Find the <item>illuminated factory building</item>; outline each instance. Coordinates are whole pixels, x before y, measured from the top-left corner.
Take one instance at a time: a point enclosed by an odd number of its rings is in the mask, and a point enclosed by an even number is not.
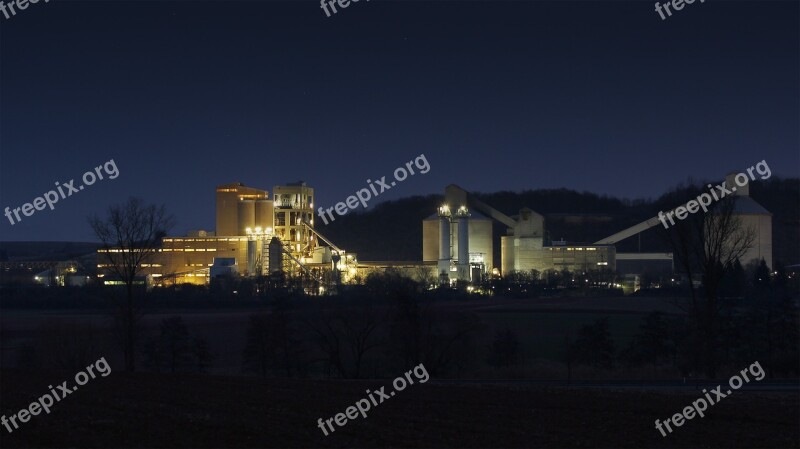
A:
[[[545,221],[543,216],[526,207],[521,208],[518,215],[511,217],[482,202],[457,185],[450,185],[445,188],[444,202],[436,213],[423,220],[423,262],[436,263],[438,276],[443,279],[475,282],[488,273],[496,273],[505,276],[514,271],[521,272],[556,270],[567,270],[574,272],[606,269],[623,274],[640,274],[643,266],[660,267],[670,272],[674,272],[673,253],[617,253],[616,243],[662,224],[658,218],[654,217],[591,244],[569,244],[564,241],[548,242],[545,238]],[[772,215],[749,196],[749,185],[735,192],[733,215],[742,223],[742,227],[753,231],[755,238],[754,243],[740,260],[743,265],[764,260],[768,266],[772,267]],[[500,236],[500,268],[493,267],[493,253],[492,227],[495,220],[506,228],[506,235]],[[730,174],[727,180],[728,185],[734,185]]]
[[[465,190],[455,185],[446,186],[443,204],[423,221],[422,261],[359,262],[353,253],[347,253],[314,229],[314,189],[302,182],[274,186],[271,198],[268,191],[245,186],[240,183],[221,185],[216,188],[216,231],[190,231],[186,237],[165,237],[155,255],[141,266],[152,284],[171,285],[183,283],[206,284],[218,275],[268,276],[278,271],[290,274],[302,274],[323,286],[352,282],[364,278],[371,272],[393,268],[410,277],[425,275],[442,283],[461,281],[477,283],[489,276],[536,270],[543,273],[549,270],[578,272],[593,270],[608,270],[625,275],[642,274],[643,266],[656,267],[671,274],[674,270],[672,253],[618,253],[615,244],[661,224],[657,216],[591,244],[569,244],[564,241],[550,241],[545,236],[545,218],[527,207],[522,207],[517,215],[509,216],[482,202]],[[770,267],[772,263],[771,214],[749,197],[748,188],[736,192],[735,215],[756,232],[756,241],[742,260],[742,264],[763,258]],[[499,249],[493,241],[493,222],[497,222],[506,229],[499,239]],[[99,272],[101,277],[108,272],[100,257]]]
[[[159,284],[178,284],[183,283],[206,284],[216,272],[248,276],[266,275],[279,270],[290,272],[296,269],[301,269],[316,277],[331,264],[333,257],[331,246],[319,247],[313,228],[313,211],[314,189],[301,182],[274,187],[272,199],[268,191],[245,186],[239,183],[218,186],[216,190],[216,231],[190,231],[186,237],[166,237],[162,239],[162,246],[150,260],[142,266],[152,282]],[[354,262],[354,256],[336,248],[345,259],[341,265],[343,269]],[[353,272],[347,271],[343,277],[346,281]],[[104,264],[100,263],[98,267],[103,273]],[[270,263],[270,254],[275,255]]]
[[[493,219],[507,227],[507,234],[500,239],[501,266],[498,271],[503,275],[516,271],[529,271],[534,269],[541,272],[551,269],[559,270],[582,271],[597,269],[615,269],[615,249],[613,245],[568,245],[564,242],[556,242],[546,246],[544,236],[544,217],[528,208],[522,208],[515,219],[482,202],[456,185],[449,185],[445,191],[445,202],[436,213],[423,220],[423,261],[437,261],[437,269],[440,276],[446,275],[449,280],[478,281],[485,274],[494,272],[492,231]]]

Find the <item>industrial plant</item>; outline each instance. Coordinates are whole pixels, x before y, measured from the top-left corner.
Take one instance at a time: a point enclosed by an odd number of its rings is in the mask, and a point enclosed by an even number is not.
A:
[[[302,181],[273,187],[272,196],[268,191],[235,183],[216,187],[216,231],[196,230],[183,237],[167,236],[148,263],[141,266],[151,285],[206,284],[219,277],[246,277],[269,276],[279,273],[299,275],[313,282],[321,290],[334,291],[340,285],[358,282],[371,272],[392,267],[413,277],[423,273],[427,279],[436,279],[440,285],[463,282],[476,284],[493,276],[506,276],[513,272],[545,272],[549,270],[579,272],[599,270],[635,277],[647,266],[674,273],[673,255],[669,253],[618,252],[616,246],[619,242],[661,224],[655,217],[590,244],[547,239],[544,216],[527,207],[521,207],[516,215],[510,216],[479,200],[471,193],[456,185],[446,186],[443,204],[429,216],[421,218],[423,236],[421,261],[359,261],[356,254],[345,251],[314,228],[314,189]],[[763,259],[772,267],[772,215],[749,196],[749,189],[743,188],[736,192],[735,215],[756,233],[755,242],[741,262]],[[107,272],[108,265],[101,256],[97,271],[107,285],[117,283]],[[493,228],[496,224],[506,229],[497,249],[493,242]]]
[[[301,272],[322,285],[350,281],[350,277],[355,274],[355,256],[345,252],[319,234],[313,227],[313,211],[314,189],[302,181],[274,187],[272,198],[267,190],[249,187],[239,183],[218,186],[216,190],[216,231],[196,230],[183,237],[163,237],[161,246],[148,263],[141,266],[150,283],[157,285],[194,284],[205,284],[220,276],[264,276],[277,272],[292,273]],[[99,277],[107,275],[104,271],[109,265],[100,262],[98,266]],[[114,284],[116,280],[108,279],[105,284]],[[99,253],[119,251],[100,249]],[[320,240],[327,245],[318,245]]]

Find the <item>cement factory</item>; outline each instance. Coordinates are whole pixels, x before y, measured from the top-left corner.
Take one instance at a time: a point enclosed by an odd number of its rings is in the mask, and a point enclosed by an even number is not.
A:
[[[456,185],[447,185],[442,205],[428,217],[421,217],[423,236],[421,261],[359,261],[356,255],[337,246],[314,228],[314,189],[302,181],[273,187],[272,197],[268,191],[235,183],[216,187],[216,231],[191,231],[187,236],[163,238],[161,247],[147,264],[141,266],[151,285],[207,284],[220,276],[269,276],[277,273],[298,274],[317,283],[320,289],[334,289],[339,285],[359,282],[371,271],[393,268],[412,276],[422,273],[442,284],[459,282],[477,283],[491,276],[504,276],[516,271],[569,270],[575,272],[594,270],[609,270],[624,276],[636,276],[643,266],[658,266],[662,271],[675,272],[671,253],[619,253],[614,244],[661,224],[657,216],[591,244],[574,244],[563,241],[548,241],[545,237],[545,217],[525,206],[515,216],[508,216]],[[756,232],[756,241],[741,262],[763,259],[772,267],[772,215],[750,197],[748,188],[741,188],[736,194],[735,215]],[[500,238],[500,267],[493,266],[497,249],[493,244],[493,227],[496,223],[507,231]],[[106,265],[98,262],[98,277],[107,276]],[[108,276],[103,282],[110,285],[116,282]]]
[[[356,273],[355,255],[346,253],[313,229],[313,211],[314,189],[301,182],[275,187],[271,198],[268,191],[245,186],[239,183],[218,186],[216,190],[216,231],[193,230],[185,237],[165,237],[152,260],[142,266],[149,283],[156,285],[195,284],[207,284],[214,278],[221,276],[265,276],[276,272],[291,273],[302,273],[323,285],[348,283]],[[106,264],[98,263],[98,272],[102,274]],[[106,284],[113,284],[115,280],[107,280]],[[318,245],[320,240],[326,245]]]

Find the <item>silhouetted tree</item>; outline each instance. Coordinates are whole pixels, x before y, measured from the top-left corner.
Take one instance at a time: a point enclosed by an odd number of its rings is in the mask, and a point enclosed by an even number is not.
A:
[[[757,292],[763,292],[769,288],[771,279],[769,267],[766,264],[765,260],[762,258],[760,261],[758,266],[755,271],[753,278],[753,284]]]
[[[148,340],[144,346],[144,362],[145,366],[159,371],[164,370],[171,372],[203,370],[209,366],[212,358],[205,340],[198,337],[192,338],[181,316],[172,316],[162,320],[160,325],[159,334],[155,337]]]
[[[265,314],[250,315],[249,324],[246,331],[246,342],[243,354],[243,371],[256,373],[263,377],[267,377],[268,372],[275,363],[276,355],[276,349],[275,340],[272,333],[269,316]]]
[[[244,371],[252,372],[265,377],[271,372],[281,373],[287,377],[292,377],[305,374],[305,347],[298,335],[299,330],[290,306],[289,298],[281,297],[273,303],[271,313],[251,315],[246,334],[246,341],[243,360],[243,367]]]
[[[383,271],[374,271],[369,273],[366,277],[364,284],[371,297],[376,298],[383,298],[391,300],[405,296],[412,296],[421,290],[420,286],[417,282],[410,278],[401,274],[397,269],[390,268]]]
[[[214,357],[210,350],[207,340],[200,337],[195,337],[193,340],[193,355],[195,362],[195,367],[198,372],[205,372],[211,365]]]
[[[474,361],[475,338],[485,327],[474,314],[434,308],[431,302],[423,301],[419,296],[398,296],[390,313],[390,323],[387,353],[402,366],[410,366],[423,362],[431,375],[442,375],[448,371],[460,372]]]
[[[333,308],[319,308],[307,324],[314,336],[314,341],[321,353],[325,355],[328,368],[334,368],[341,378],[358,378],[362,377],[365,357],[374,350],[384,344],[382,337],[378,333],[379,324],[383,321],[371,301],[362,299],[350,305]]]
[[[125,361],[125,368],[129,371],[135,371],[135,353],[137,338],[137,322],[141,310],[135,299],[134,284],[142,273],[142,263],[148,262],[155,253],[163,237],[172,226],[174,221],[166,212],[164,206],[145,205],[141,199],[130,198],[126,203],[109,207],[106,219],[102,219],[97,216],[90,217],[88,221],[95,235],[101,242],[103,251],[98,254],[99,262],[105,263],[107,272],[119,278],[125,287],[126,299],[120,308],[116,322],[120,327],[120,331]]]
[[[607,318],[597,319],[594,323],[582,326],[579,330],[575,344],[576,348],[576,360],[583,364],[609,369],[613,367],[615,350],[614,345],[609,328],[609,323]]]
[[[740,218],[735,215],[736,199],[729,196],[720,199],[707,213],[700,212],[688,215],[682,220],[678,220],[664,233],[673,248],[675,260],[688,276],[691,299],[688,311],[691,315],[696,329],[697,346],[702,356],[694,359],[703,363],[706,375],[711,378],[715,378],[718,365],[719,331],[719,317],[722,304],[719,300],[721,285],[727,270],[751,247],[756,235],[752,229],[744,227]],[[699,292],[692,282],[697,276],[701,279],[703,289]]]
[[[488,359],[489,364],[497,368],[513,366],[517,365],[520,361],[520,352],[521,354],[520,344],[517,335],[510,329],[505,329],[496,333],[493,341],[491,347],[490,355]]]
[[[569,335],[565,335],[563,343],[563,347],[562,356],[564,362],[567,368],[567,383],[571,384],[573,369],[577,356],[577,349],[575,343]]]
[[[434,274],[436,270],[432,270],[425,266],[420,266],[415,269],[415,275],[414,280],[419,283],[420,286],[426,289],[437,284],[437,276]]]
[[[60,370],[75,371],[81,370],[101,357],[106,347],[107,334],[90,323],[74,322],[56,318],[47,320],[37,328],[33,338],[20,346],[18,353],[18,362],[21,367],[29,369]]]
[[[741,298],[746,295],[747,285],[746,273],[738,258],[725,271],[720,289],[720,296],[731,298]]]
[[[669,327],[669,323],[661,312],[656,311],[645,316],[640,326],[639,331],[634,337],[631,343],[631,350],[629,354],[637,363],[651,363],[654,369],[661,363],[670,360],[674,353],[675,349],[674,343],[671,339],[671,333]]]

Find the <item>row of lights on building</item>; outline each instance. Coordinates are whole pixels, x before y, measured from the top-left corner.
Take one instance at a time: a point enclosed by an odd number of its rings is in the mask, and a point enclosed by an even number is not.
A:
[[[253,228],[247,227],[245,230],[248,235],[268,235],[272,234],[273,228],[269,227],[267,227],[265,231],[261,227],[257,227]]]

